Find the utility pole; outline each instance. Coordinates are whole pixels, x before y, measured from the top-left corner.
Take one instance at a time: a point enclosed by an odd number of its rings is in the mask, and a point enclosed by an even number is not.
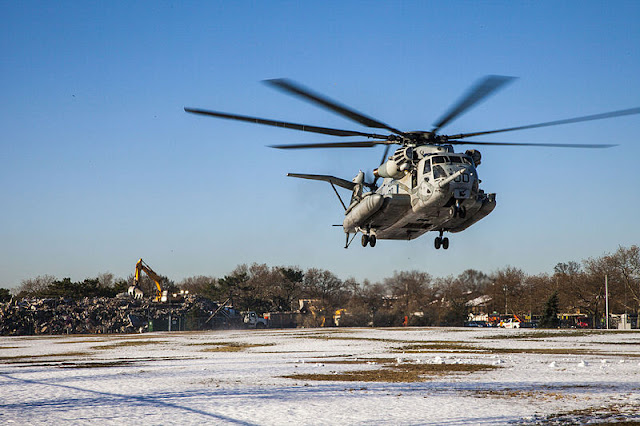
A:
[[[405,310],[406,315],[408,315],[409,309],[409,292],[408,285],[408,281],[409,280],[405,281],[405,288],[406,306],[406,312]]]
[[[508,315],[507,302],[507,294],[508,288],[506,284],[504,284],[503,287],[504,292],[505,296],[505,315]]]
[[[606,320],[606,329],[609,329],[609,306],[608,287],[608,277],[605,273],[605,300]]]

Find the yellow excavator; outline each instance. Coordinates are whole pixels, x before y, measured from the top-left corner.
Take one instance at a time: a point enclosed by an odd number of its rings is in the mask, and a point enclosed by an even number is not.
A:
[[[163,289],[162,285],[160,284],[161,278],[154,270],[141,259],[139,259],[135,267],[135,274],[133,283],[128,290],[129,295],[136,299],[143,299],[144,294],[139,285],[142,272],[145,272],[148,277],[153,280],[156,286],[156,291],[153,300],[155,302],[168,302],[168,291]]]

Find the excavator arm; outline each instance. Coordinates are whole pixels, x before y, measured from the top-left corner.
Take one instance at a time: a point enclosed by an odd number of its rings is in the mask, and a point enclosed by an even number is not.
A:
[[[140,289],[139,284],[141,277],[142,272],[146,273],[148,277],[152,279],[156,286],[156,293],[154,299],[155,303],[161,301],[163,294],[163,289],[160,283],[161,277],[154,271],[141,259],[139,259],[135,267],[135,273],[133,285],[129,289],[129,293],[133,295],[137,298],[142,298],[142,293]]]

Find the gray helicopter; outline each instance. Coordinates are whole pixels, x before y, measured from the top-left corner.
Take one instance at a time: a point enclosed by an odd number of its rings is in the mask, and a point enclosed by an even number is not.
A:
[[[496,193],[486,193],[481,189],[477,169],[481,162],[481,153],[473,148],[463,153],[455,153],[453,145],[471,145],[532,146],[578,148],[608,148],[616,145],[604,144],[573,144],[486,142],[462,140],[475,136],[625,116],[640,113],[640,107],[586,116],[494,130],[448,135],[438,134],[442,128],[515,78],[491,75],[481,79],[438,120],[430,131],[418,131],[404,132],[354,110],[285,78],[264,81],[275,88],[310,102],[370,128],[384,129],[392,133],[387,135],[306,125],[193,108],[184,108],[190,113],[342,137],[367,137],[368,141],[355,141],[271,146],[280,149],[340,148],[367,148],[386,144],[380,165],[373,171],[374,179],[370,182],[366,181],[364,172],[360,171],[351,181],[328,175],[289,173],[287,176],[329,182],[345,211],[345,217],[342,226],[346,235],[345,249],[349,246],[358,233],[362,233],[361,242],[363,247],[374,247],[378,239],[401,240],[412,240],[431,230],[440,233],[433,242],[436,249],[449,248],[449,238],[444,236],[445,232],[455,233],[463,231],[491,213],[496,205]],[[335,186],[352,191],[350,202],[346,205]],[[400,145],[392,155],[388,156],[391,145]]]

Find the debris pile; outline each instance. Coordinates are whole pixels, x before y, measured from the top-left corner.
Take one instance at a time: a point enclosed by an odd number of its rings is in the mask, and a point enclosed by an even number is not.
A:
[[[131,333],[147,331],[150,324],[175,320],[179,320],[181,325],[180,329],[199,329],[211,326],[205,321],[219,306],[208,299],[189,294],[182,303],[162,304],[144,300],[134,300],[130,298],[86,298],[79,300],[71,300],[62,298],[52,299],[32,299],[0,304],[0,335],[74,334]]]

